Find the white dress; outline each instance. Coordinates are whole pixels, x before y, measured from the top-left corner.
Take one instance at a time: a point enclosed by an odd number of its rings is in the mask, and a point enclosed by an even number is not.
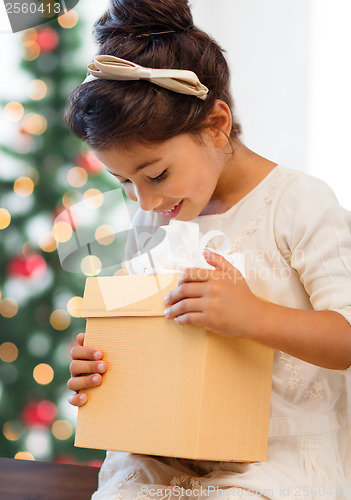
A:
[[[243,463],[200,461],[114,452],[108,452],[99,476],[99,488],[92,500],[197,498],[226,499],[246,498],[347,500],[351,497],[351,370],[339,371],[325,369],[305,362],[279,351],[275,351],[268,450],[268,461],[261,463]],[[223,231],[232,241],[232,250],[245,253],[247,281],[252,291],[270,301],[293,308],[338,311],[351,325],[351,214],[340,207],[331,189],[322,181],[303,173],[277,166],[248,194],[225,213],[197,217],[194,221],[198,223],[202,234],[214,228]],[[149,226],[165,225],[169,221],[161,215],[138,210],[134,224]]]

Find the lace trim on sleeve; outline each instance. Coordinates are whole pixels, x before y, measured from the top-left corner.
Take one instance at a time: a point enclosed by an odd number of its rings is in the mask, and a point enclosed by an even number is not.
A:
[[[272,202],[277,191],[279,187],[285,180],[289,176],[288,172],[279,178],[270,191],[266,194],[264,202],[262,206],[258,210],[255,216],[248,224],[245,230],[241,232],[241,233],[232,244],[232,252],[238,252],[242,244],[243,244],[248,240],[249,236],[253,234],[258,228],[259,224],[263,219],[267,211],[269,206]]]

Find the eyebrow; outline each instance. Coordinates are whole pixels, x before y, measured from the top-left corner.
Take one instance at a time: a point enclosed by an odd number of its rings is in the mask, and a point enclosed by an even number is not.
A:
[[[153,160],[152,160],[149,162],[138,166],[134,169],[133,173],[135,173],[158,162],[162,160],[162,158],[157,158]],[[120,177],[125,177],[117,173],[114,173],[108,170],[112,175]]]

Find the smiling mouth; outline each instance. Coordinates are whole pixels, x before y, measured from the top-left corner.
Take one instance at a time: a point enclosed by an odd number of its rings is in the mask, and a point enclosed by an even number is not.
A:
[[[174,206],[173,207],[173,208],[169,210],[165,210],[161,212],[163,213],[169,214],[171,213],[179,206],[180,202]]]
[[[180,207],[181,203],[182,205],[183,200],[181,200],[178,204],[174,205],[170,210],[155,210],[156,213],[159,213],[167,217],[169,217],[173,215],[179,211]]]

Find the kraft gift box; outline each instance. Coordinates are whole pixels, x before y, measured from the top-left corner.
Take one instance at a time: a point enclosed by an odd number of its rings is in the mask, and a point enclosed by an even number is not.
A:
[[[273,349],[248,340],[226,337],[199,327],[178,325],[164,316],[166,294],[177,286],[180,274],[157,274],[87,278],[81,315],[87,319],[85,345],[102,349],[108,367],[100,386],[87,390],[88,402],[78,410],[75,446],[154,455],[204,460],[252,462],[266,460],[273,359]]]

